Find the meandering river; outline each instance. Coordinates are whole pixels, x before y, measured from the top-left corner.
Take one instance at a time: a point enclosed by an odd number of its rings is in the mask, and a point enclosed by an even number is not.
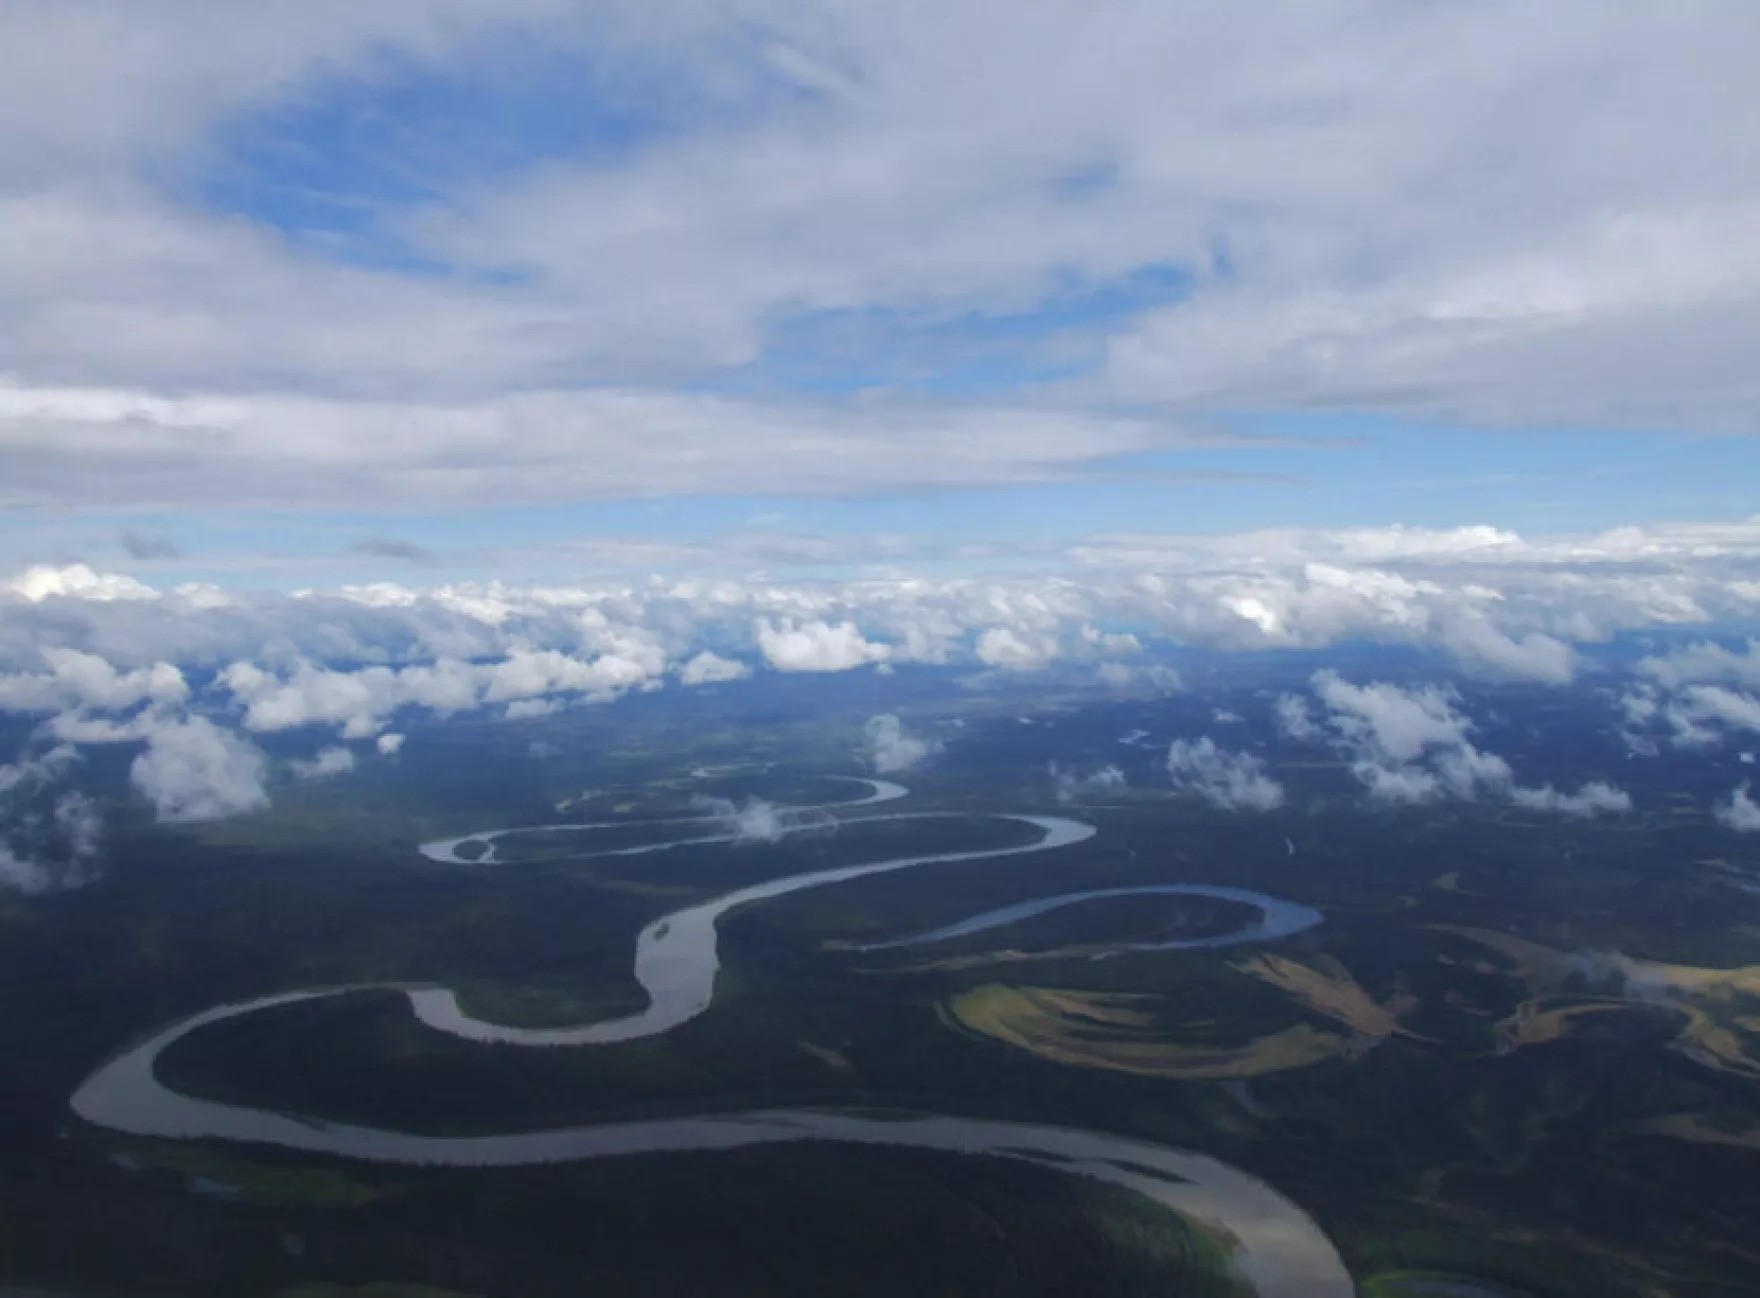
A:
[[[225,1139],[378,1162],[467,1167],[504,1166],[816,1140],[997,1155],[1118,1184],[1214,1228],[1232,1242],[1234,1266],[1263,1298],[1351,1298],[1355,1285],[1330,1241],[1298,1206],[1255,1177],[1209,1157],[1137,1139],[1082,1129],[923,1114],[884,1118],[827,1110],[766,1110],[469,1136],[422,1135],[209,1101],[171,1091],[160,1082],[154,1065],[165,1048],[205,1026],[278,1006],[380,987],[367,985],[296,991],[214,1007],[172,1025],[100,1066],[75,1092],[70,1104],[84,1120],[136,1136]],[[793,892],[897,870],[1052,850],[1088,839],[1096,830],[1086,823],[1062,817],[1007,815],[1040,831],[1035,840],[1012,847],[918,855],[818,871],[753,885],[675,912],[646,926],[637,939],[634,974],[650,998],[643,1012],[597,1023],[545,1029],[514,1028],[470,1017],[446,988],[402,988],[418,1018],[432,1028],[473,1040],[536,1046],[601,1045],[662,1034],[708,1009],[719,964],[717,921],[730,910]],[[1285,935],[1318,921],[1318,912],[1253,893],[1192,884],[1076,893],[1008,907],[887,945],[933,941],[978,931],[1096,896],[1158,892],[1213,896],[1259,905],[1263,919],[1244,930],[1184,943],[1216,945]],[[468,864],[456,852],[464,842],[487,842],[486,861],[497,838],[529,830],[507,829],[424,845],[429,860]],[[870,794],[852,805],[865,805],[905,796],[899,785],[869,780]],[[732,841],[728,835],[654,845],[653,850],[702,841]],[[888,821],[959,813],[864,817]],[[539,832],[600,827],[591,825],[539,827]]]
[[[483,864],[500,863],[495,851],[498,840],[513,836],[547,835],[564,832],[587,833],[594,831],[687,824],[726,824],[731,817],[721,814],[697,814],[686,816],[562,823],[512,827],[482,831],[452,839],[431,841],[418,849],[426,858],[442,864]],[[773,828],[781,835],[822,828],[825,822],[802,819],[803,813],[843,810],[894,801],[908,796],[909,789],[894,782],[863,777],[825,777],[866,787],[865,795],[841,802],[786,807]],[[687,846],[737,842],[746,836],[736,828],[719,833],[582,854],[605,856],[645,854]],[[481,852],[469,857],[459,854],[466,845],[481,845]]]
[[[1211,949],[1287,937],[1317,925],[1324,918],[1317,909],[1254,891],[1222,886],[1190,884],[1167,884],[1087,890],[1027,901],[988,911],[944,926],[900,938],[857,945],[857,951],[881,951],[950,940],[979,933],[1059,909],[1094,900],[1152,895],[1201,897],[1241,903],[1259,910],[1257,921],[1223,933],[1197,937],[1120,943],[1102,956],[1130,951],[1157,951]]]
[[[719,967],[718,924],[722,915],[735,908],[802,890],[925,865],[973,861],[1054,849],[1082,841],[1096,833],[1093,826],[1067,818],[1009,815],[998,817],[1029,825],[1041,831],[1039,839],[1025,844],[981,850],[941,852],[836,868],[767,881],[676,911],[648,924],[637,937],[633,974],[650,999],[646,1007],[635,1014],[585,1025],[545,1028],[520,1028],[478,1019],[464,1012],[452,990],[441,988],[408,990],[407,995],[418,1019],[434,1029],[472,1040],[533,1046],[575,1046],[612,1043],[657,1035],[690,1020],[709,1008]],[[917,819],[963,818],[960,813],[899,813],[843,822],[859,824]]]

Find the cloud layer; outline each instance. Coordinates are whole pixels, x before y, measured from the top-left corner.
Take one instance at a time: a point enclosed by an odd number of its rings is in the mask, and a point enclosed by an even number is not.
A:
[[[1531,539],[1482,527],[1433,531],[1405,528],[1092,538],[999,575],[773,579],[755,574],[615,578],[551,586],[499,582],[347,586],[282,595],[187,584],[163,590],[134,578],[76,566],[31,569],[0,583],[0,665],[3,705],[19,709],[109,703],[124,692],[171,702],[181,688],[175,672],[242,661],[286,675],[298,662],[431,665],[442,660],[506,659],[494,680],[378,679],[365,686],[380,695],[532,697],[559,689],[615,693],[676,671],[700,682],[760,662],[779,670],[832,671],[885,662],[968,662],[1018,670],[1069,660],[1115,663],[1121,674],[1149,638],[1218,650],[1315,649],[1357,640],[1431,648],[1474,673],[1560,684],[1575,678],[1581,651],[1621,632],[1760,618],[1760,523],[1637,527],[1592,536]],[[1675,665],[1646,667],[1659,689],[1699,685],[1738,690],[1753,677],[1728,650],[1709,647]],[[267,720],[280,707],[274,682],[239,677]]]
[[[1344,439],[1246,434],[1241,410],[1292,423],[1366,414],[1469,428],[1760,433],[1751,340],[1760,332],[1760,177],[1751,164],[1760,16],[1744,5],[1553,3],[1541,24],[1516,0],[1466,6],[1349,0],[1247,9],[1119,0],[1100,23],[1064,4],[737,0],[685,7],[587,0],[83,3],[0,9],[0,508],[35,522],[0,538],[19,570],[0,581],[0,710],[32,718],[32,745],[135,743],[134,785],[171,822],[263,806],[267,766],[254,737],[319,728],[296,776],[338,775],[369,740],[389,757],[414,714],[532,717],[650,690],[721,685],[758,673],[893,671],[921,663],[995,674],[1065,670],[1122,692],[1175,686],[1165,650],[1310,651],[1363,642],[1422,650],[1464,674],[1563,687],[1598,669],[1598,649],[1622,631],[1753,625],[1760,616],[1760,520],[1631,524],[1591,534],[1528,537],[1503,526],[1283,528],[1229,534],[1114,531],[1097,510],[1063,530],[1035,514],[1010,543],[958,520],[935,533],[859,531],[842,506],[954,488],[1138,483],[1152,474],[1280,478],[1293,451],[1345,455]],[[1368,796],[1391,803],[1489,797],[1560,815],[1619,813],[1622,790],[1523,785],[1448,691],[1326,677],[1275,704],[1283,736],[1343,752]],[[1760,652],[1712,643],[1653,654],[1620,689],[1632,751],[1708,750],[1760,728]],[[605,502],[713,512],[705,497],[815,502],[822,532],[776,522],[639,524],[600,534],[458,526],[431,550],[412,520]],[[1259,757],[1195,738],[1176,744],[1171,777],[1219,805],[1266,809],[1279,786]],[[271,504],[321,535],[330,570],[271,552],[207,554],[203,519]],[[935,749],[888,717],[864,741],[876,770],[909,770]],[[347,564],[383,564],[404,581],[336,585]],[[272,590],[226,580],[249,562]]]
[[[1561,686],[1574,680],[1602,641],[1623,631],[1712,623],[1760,613],[1760,524],[1628,529],[1591,537],[1530,539],[1500,529],[1380,529],[1092,539],[1068,552],[1068,574],[777,581],[706,576],[541,587],[506,584],[374,585],[280,594],[185,586],[168,589],[79,566],[23,571],[0,589],[0,708],[38,718],[44,743],[147,743],[137,783],[170,820],[259,806],[263,780],[249,740],[224,745],[202,727],[265,735],[318,726],[342,741],[378,739],[394,747],[410,712],[441,717],[483,709],[524,718],[649,690],[734,681],[753,672],[831,672],[919,663],[1008,672],[1055,668],[1119,691],[1158,688],[1177,679],[1157,658],[1170,645],[1229,651],[1311,649],[1367,641],[1423,648],[1471,673]],[[1480,748],[1451,694],[1317,676],[1313,692],[1276,701],[1276,723],[1289,739],[1339,746],[1371,797],[1390,803],[1491,796],[1562,815],[1609,814],[1623,809],[1621,790],[1592,783],[1574,791],[1522,785],[1503,758]],[[1753,647],[1704,642],[1643,659],[1624,690],[1628,742],[1638,749],[1706,745],[1760,723],[1760,657]],[[906,770],[932,753],[933,743],[881,719],[867,739],[869,760],[884,770]],[[1234,798],[1220,751],[1187,754],[1179,778]]]
[[[210,507],[214,501],[445,505],[724,490],[826,492],[1067,478],[1121,453],[1206,444],[1215,410],[1372,408],[1480,424],[1755,430],[1750,340],[1760,325],[1760,199],[1746,136],[1760,23],[1745,5],[1554,3],[1543,26],[1513,0],[1470,7],[1338,0],[1219,14],[1204,6],[1125,0],[1100,25],[1066,6],[974,0],[944,6],[755,0],[685,7],[541,0],[229,5],[12,4],[0,22],[0,310],[9,322],[0,356],[0,504]],[[316,179],[264,163],[298,156],[313,114],[360,124]],[[920,395],[1001,353],[1014,384],[927,403]],[[584,124],[580,141],[536,140],[497,125],[533,118]]]

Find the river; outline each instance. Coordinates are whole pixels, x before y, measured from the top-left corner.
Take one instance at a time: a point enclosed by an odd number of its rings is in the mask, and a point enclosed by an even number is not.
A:
[[[76,1114],[97,1126],[134,1135],[175,1139],[222,1139],[384,1163],[470,1167],[509,1166],[815,1140],[996,1155],[1110,1182],[1139,1192],[1165,1207],[1211,1226],[1232,1242],[1234,1266],[1262,1298],[1351,1298],[1355,1285],[1332,1244],[1307,1214],[1260,1179],[1207,1156],[1101,1131],[928,1114],[884,1118],[829,1110],[765,1110],[464,1136],[422,1135],[209,1101],[171,1091],[157,1077],[156,1060],[167,1047],[202,1027],[279,1006],[386,986],[364,984],[295,991],[217,1006],[177,1022],[108,1061],[86,1079],[70,1100]],[[602,1045],[660,1035],[708,1009],[719,966],[717,921],[734,908],[801,890],[914,867],[1011,856],[1060,848],[1092,838],[1094,826],[1064,817],[1005,815],[1040,831],[1037,840],[1009,847],[902,857],[777,879],[731,892],[656,920],[638,935],[634,973],[650,999],[639,1013],[591,1024],[535,1029],[495,1024],[466,1015],[449,989],[402,987],[418,1019],[434,1029],[473,1040],[536,1046]],[[900,942],[934,941],[1006,923],[1095,896],[1170,890],[1260,904],[1261,922],[1225,937],[1231,942],[1288,934],[1319,920],[1317,912],[1256,894],[1192,884],[1071,894],[1008,907]],[[459,863],[457,845],[526,831],[499,829],[423,847],[428,859]],[[871,781],[863,805],[905,796],[901,786]],[[961,813],[864,817],[887,821]]]

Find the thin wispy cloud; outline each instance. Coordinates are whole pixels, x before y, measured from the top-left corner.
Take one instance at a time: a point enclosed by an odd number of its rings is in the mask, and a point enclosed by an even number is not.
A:
[[[1760,28],[1742,7],[1555,5],[1541,33],[1510,3],[1464,9],[1349,0],[1218,18],[1198,6],[1127,2],[1098,24],[1076,10],[966,0],[901,20],[895,5],[737,3],[695,10],[531,0],[492,7],[410,0],[357,13],[340,6],[83,5],[79,22],[50,7],[13,6],[0,21],[4,305],[14,324],[0,359],[8,502],[207,507],[243,500],[437,504],[776,487],[805,492],[1059,480],[1135,451],[1228,444],[1216,413],[1249,409],[1392,411],[1467,424],[1754,431],[1747,345],[1760,310],[1759,198],[1740,121]],[[360,108],[321,176],[296,171],[316,113]],[[524,137],[471,105],[543,107],[582,124],[574,136]],[[379,104],[413,84],[429,107],[381,129]],[[823,340],[859,326],[860,345],[827,371]],[[1286,475],[1266,464],[1146,471]],[[982,76],[947,51],[984,49]],[[325,201],[284,202],[292,185]]]
[[[350,554],[369,557],[390,559],[418,565],[433,565],[439,558],[433,551],[413,543],[388,537],[371,537],[355,542],[347,548]]]
[[[120,539],[123,548],[130,557],[141,560],[174,559],[182,557],[182,551],[171,538],[165,535],[130,529],[123,531]]]

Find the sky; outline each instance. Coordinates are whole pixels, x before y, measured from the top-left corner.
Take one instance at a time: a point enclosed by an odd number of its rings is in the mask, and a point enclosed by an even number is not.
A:
[[[1747,628],[1760,610],[1760,184],[1760,9],[1726,0],[1628,4],[1323,0],[1242,5],[1044,0],[381,0],[377,1],[11,0],[0,14],[0,658],[19,680],[55,674],[45,652],[95,654],[114,672],[424,667],[556,652],[590,673],[511,702],[675,683],[704,652],[743,670],[936,662],[1023,669],[1163,642],[1239,650],[1372,640],[1429,647],[1464,670],[1573,681],[1582,646],[1648,627]]]

